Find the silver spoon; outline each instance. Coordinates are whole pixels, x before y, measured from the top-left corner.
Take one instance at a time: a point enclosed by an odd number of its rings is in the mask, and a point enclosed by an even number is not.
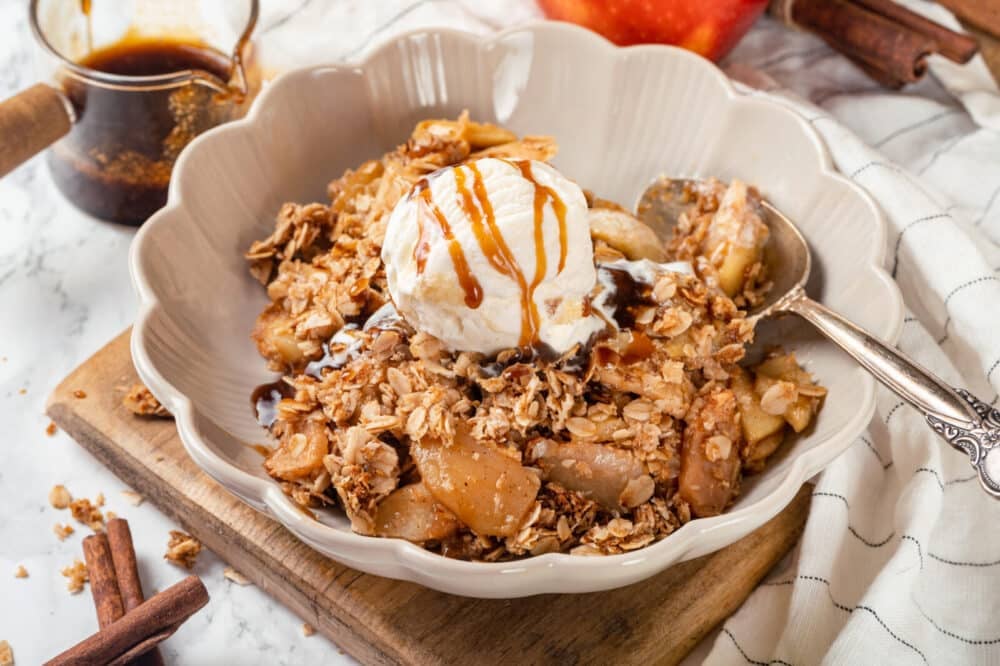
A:
[[[761,318],[777,314],[793,313],[802,317],[850,355],[877,379],[922,413],[933,430],[955,448],[968,455],[983,487],[992,496],[1000,498],[1000,412],[963,389],[954,389],[908,357],[833,311],[808,297],[805,290],[811,267],[811,255],[807,242],[792,222],[768,202],[761,201],[761,215],[771,232],[764,256],[775,285],[765,301],[749,312],[750,317]],[[680,213],[689,206],[684,190],[698,183],[692,180],[663,178],[653,183],[643,194],[638,207],[639,217],[662,237],[669,237]]]

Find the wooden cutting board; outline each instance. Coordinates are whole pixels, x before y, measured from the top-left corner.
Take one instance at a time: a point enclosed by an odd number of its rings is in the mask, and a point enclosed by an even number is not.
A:
[[[440,593],[412,584],[364,574],[336,563],[307,547],[277,523],[245,505],[200,471],[186,454],[171,421],[135,417],[121,406],[122,387],[138,381],[129,354],[129,332],[125,332],[68,376],[51,396],[47,410],[52,419],[131,487],[141,489],[144,496],[213,551],[363,663],[384,664],[546,664],[673,664],[679,662],[711,629],[736,610],[768,570],[790,549],[801,533],[809,508],[810,488],[806,485],[787,509],[748,537],[717,553],[673,567],[652,579],[616,591],[578,595],[546,595],[514,600],[477,600]]]

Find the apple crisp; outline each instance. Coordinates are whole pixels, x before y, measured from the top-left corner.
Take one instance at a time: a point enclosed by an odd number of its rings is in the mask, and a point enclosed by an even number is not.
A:
[[[761,470],[789,432],[806,429],[826,394],[789,354],[775,353],[755,368],[740,366],[755,330],[746,313],[769,288],[762,252],[769,233],[755,209],[760,196],[744,183],[709,181],[694,189],[672,239],[665,241],[624,208],[586,193],[597,282],[583,309],[611,313],[603,330],[564,353],[520,346],[489,354],[450,350],[440,339],[413,327],[394,309],[381,252],[391,212],[434,172],[489,157],[515,164],[552,159],[558,149],[552,137],[522,137],[497,126],[472,122],[465,113],[457,119],[419,122],[407,143],[329,183],[329,203],[287,203],[280,209],[272,235],[252,244],[246,255],[252,273],[265,287],[271,303],[259,316],[252,337],[269,367],[283,376],[254,393],[259,419],[279,443],[263,464],[287,495],[303,507],[340,506],[358,534],[406,539],[449,557],[490,561],[554,552],[594,555],[628,552],[665,537],[690,520],[722,513],[738,494],[743,475]]]

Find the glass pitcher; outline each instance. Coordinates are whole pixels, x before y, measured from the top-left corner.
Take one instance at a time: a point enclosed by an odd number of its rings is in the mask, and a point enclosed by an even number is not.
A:
[[[199,133],[244,114],[255,87],[250,39],[258,14],[258,0],[31,0],[30,11],[31,26],[41,48],[43,72],[49,82],[38,84],[0,105],[0,159],[0,175],[50,144],[48,160],[55,185],[79,208],[103,220],[138,225],[165,203],[171,170],[180,151]]]

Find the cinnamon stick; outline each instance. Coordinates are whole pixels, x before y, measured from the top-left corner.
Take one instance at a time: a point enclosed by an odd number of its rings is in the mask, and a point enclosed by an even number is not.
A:
[[[116,518],[107,522],[106,531],[111,555],[125,612],[131,611],[143,603],[144,599],[131,532],[127,520]],[[159,649],[154,647],[133,662],[134,666],[162,666],[163,659]]]
[[[1000,5],[990,0],[938,0],[939,3],[954,13],[957,17],[997,38],[1000,38]]]
[[[144,653],[169,636],[188,618],[208,603],[208,592],[197,576],[190,576],[154,596],[127,613],[119,619],[46,663],[50,666],[97,666],[107,664],[124,664]]]
[[[972,38],[939,25],[911,11],[891,0],[772,0],[770,10],[773,15],[786,24],[814,33],[854,62],[874,79],[886,86],[897,88],[916,81],[926,72],[926,56],[937,53],[960,63],[967,62],[978,50],[978,44]]]
[[[125,611],[119,589],[108,538],[104,533],[89,535],[83,541],[83,551],[99,625],[102,628],[109,626],[124,615]]]
[[[977,40],[967,35],[956,32],[932,21],[904,7],[893,0],[852,0],[856,3],[906,28],[931,38],[936,44],[938,53],[955,62],[962,64],[967,63],[979,50]]]
[[[787,3],[786,16],[797,26],[814,33],[836,50],[873,68],[886,72],[890,78],[905,83],[916,82],[926,71],[925,57],[934,51],[935,44],[932,39],[901,27],[888,19],[846,0],[791,0]]]

